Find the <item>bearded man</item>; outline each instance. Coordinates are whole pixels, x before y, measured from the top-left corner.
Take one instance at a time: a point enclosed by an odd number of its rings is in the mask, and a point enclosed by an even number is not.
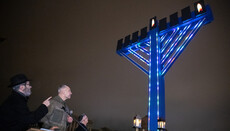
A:
[[[10,96],[4,101],[0,107],[0,131],[24,131],[28,129],[30,124],[34,124],[40,121],[41,118],[45,116],[48,112],[48,108],[47,108],[50,104],[49,99],[52,97],[50,97],[43,102],[35,111],[31,112],[28,107],[27,104],[28,98],[31,94],[31,90],[32,86],[31,87],[30,82],[24,74],[20,74],[13,76],[10,80],[11,84],[9,86],[12,90],[12,92]]]

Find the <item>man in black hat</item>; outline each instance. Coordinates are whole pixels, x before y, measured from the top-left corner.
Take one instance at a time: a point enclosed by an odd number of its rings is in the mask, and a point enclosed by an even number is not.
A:
[[[52,97],[50,97],[43,102],[35,111],[31,112],[28,107],[27,104],[28,97],[31,95],[31,90],[32,86],[30,84],[30,80],[23,74],[19,74],[14,76],[10,79],[11,85],[10,83],[9,87],[12,88],[12,92],[10,96],[4,101],[0,107],[0,131],[23,131],[27,130],[30,124],[33,124],[39,122],[39,120],[47,114],[48,110],[48,108],[47,108],[50,104],[49,99]]]

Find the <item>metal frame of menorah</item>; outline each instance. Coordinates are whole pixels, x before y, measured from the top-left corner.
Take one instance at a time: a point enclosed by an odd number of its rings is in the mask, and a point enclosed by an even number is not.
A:
[[[189,6],[181,10],[182,17],[178,17],[178,13],[177,12],[171,15],[170,16],[170,22],[167,23],[166,17],[158,21],[155,16],[150,20],[149,31],[147,31],[147,27],[142,28],[139,36],[139,31],[132,33],[132,39],[130,34],[123,39],[118,40],[117,47],[117,52],[120,56],[124,56],[128,60],[149,76],[148,101],[148,130],[150,131],[165,130],[165,93],[164,76],[192,39],[202,26],[209,23],[213,20],[212,12],[209,5],[205,5],[203,0],[194,3],[194,10],[192,13]]]

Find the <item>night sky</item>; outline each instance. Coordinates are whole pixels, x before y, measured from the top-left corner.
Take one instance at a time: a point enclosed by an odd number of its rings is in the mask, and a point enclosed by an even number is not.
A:
[[[66,101],[70,108],[77,114],[86,113],[93,122],[93,128],[107,127],[114,130],[121,131],[132,131],[132,127],[133,117],[137,114],[143,117],[147,115],[148,103],[148,76],[124,58],[116,54],[116,50],[117,40],[124,37],[149,25],[149,19],[155,16],[159,19],[166,17],[176,12],[180,14],[180,10],[190,5],[193,11],[193,0],[99,0],[0,0],[0,36],[7,40],[0,44],[0,84],[1,88],[0,103],[9,95],[11,90],[8,87],[10,77],[18,73],[25,73],[32,81],[32,94],[28,103],[31,110],[36,109],[47,97],[57,95],[57,89],[59,85],[66,84],[70,86],[73,94],[71,99]],[[166,128],[170,131],[209,131],[230,130],[230,106],[229,102],[230,98],[230,36],[229,15],[230,11],[229,6],[230,2],[227,0],[205,0],[210,5],[214,16],[214,21],[207,25],[203,26],[190,43],[165,76],[166,122]]]

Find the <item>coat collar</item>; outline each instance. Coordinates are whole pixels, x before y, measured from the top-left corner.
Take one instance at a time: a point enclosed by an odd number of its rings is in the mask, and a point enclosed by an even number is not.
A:
[[[19,96],[21,98],[25,99],[26,101],[30,98],[26,96],[22,93],[18,91],[14,90],[12,92],[13,97],[14,96]]]

